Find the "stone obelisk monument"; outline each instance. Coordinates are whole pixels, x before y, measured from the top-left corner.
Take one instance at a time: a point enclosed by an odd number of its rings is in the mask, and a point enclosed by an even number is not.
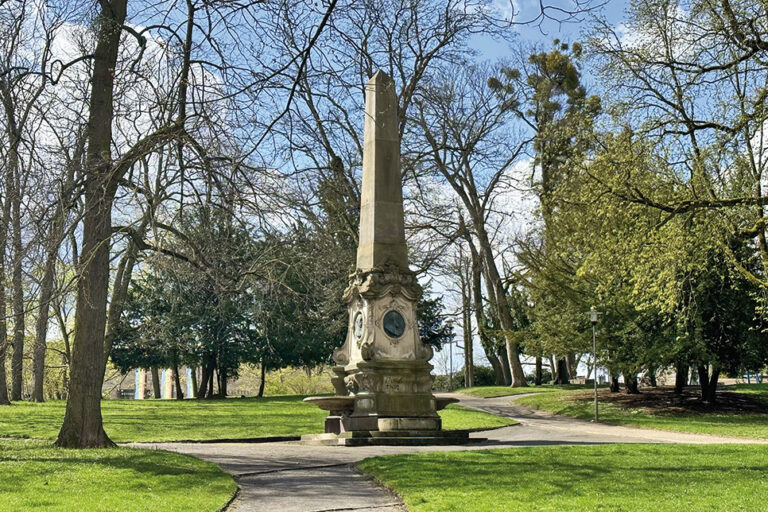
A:
[[[347,445],[369,444],[454,443],[467,439],[466,433],[441,432],[441,421],[437,411],[453,399],[437,400],[431,392],[432,349],[420,340],[415,304],[423,294],[415,275],[409,268],[404,228],[398,112],[398,102],[393,80],[379,70],[366,85],[362,188],[359,239],[356,269],[344,294],[349,313],[349,323],[345,342],[333,355],[336,366],[334,379],[335,397],[315,397],[306,399],[331,412],[326,421],[326,434],[304,437],[305,441]]]

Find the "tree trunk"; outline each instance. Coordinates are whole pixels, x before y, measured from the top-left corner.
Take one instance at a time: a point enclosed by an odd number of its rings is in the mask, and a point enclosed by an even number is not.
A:
[[[504,380],[504,385],[509,386],[512,384],[512,378],[510,372],[510,365],[508,360],[506,348],[504,347],[498,350],[497,354],[499,358],[501,363]]]
[[[566,362],[566,366],[569,380],[575,378],[578,372],[578,362],[576,359],[576,354],[573,352],[569,352],[565,358]]]
[[[558,358],[556,362],[557,368],[557,376],[554,383],[560,385],[566,385],[570,383],[569,378],[569,374],[567,366],[567,358]]]
[[[176,392],[176,399],[180,400],[184,400],[184,393],[181,384],[178,365],[175,361],[172,369],[173,375]]]
[[[43,277],[40,284],[40,297],[36,324],[33,360],[33,384],[32,401],[43,402],[47,332],[57,259],[59,248],[65,236],[66,217],[68,209],[67,204],[71,199],[75,173],[80,166],[85,148],[83,140],[80,136],[71,159],[67,166],[67,173],[58,197],[52,225],[47,237],[47,250]]]
[[[676,365],[676,372],[674,392],[677,396],[683,394],[684,388],[687,384],[688,376],[688,365],[682,362],[678,362]]]
[[[104,364],[106,365],[110,356],[116,334],[116,330],[120,319],[130,283],[138,252],[137,248],[133,241],[129,241],[124,255],[119,262],[112,289],[112,294],[107,313],[107,322],[103,353],[104,355]],[[142,223],[142,227],[138,228],[141,237],[143,236],[145,223]]]
[[[460,269],[460,280],[462,299],[462,321],[464,349],[464,386],[470,389],[473,385],[473,377],[472,336],[472,325],[470,290],[470,284],[464,272],[464,264],[462,259],[462,266]]]
[[[219,378],[219,387],[218,391],[219,397],[224,398],[228,396],[227,384],[228,379],[227,372],[220,368],[218,372]]]
[[[111,223],[112,204],[116,188],[111,159],[114,77],[122,27],[125,21],[127,0],[113,0],[103,3],[97,26],[98,30],[92,70],[85,180],[85,206],[82,225],[83,244],[80,262],[75,319],[75,331],[71,363],[70,386],[64,421],[55,444],[66,447],[98,447],[114,445],[103,430],[100,402],[105,369],[104,349],[109,279],[109,243],[112,228]]]
[[[503,285],[494,257],[491,245],[481,219],[474,215],[473,220],[482,252],[490,288],[495,296],[493,302],[495,303],[501,327],[505,332],[505,340],[507,357],[512,387],[527,387],[527,383],[520,359],[518,343],[512,341],[511,334],[514,329],[514,322],[511,315],[509,303]]]
[[[150,370],[151,374],[152,385],[153,391],[153,398],[158,399],[162,398],[162,392],[160,378],[159,369],[153,366]]]
[[[535,361],[535,365],[534,386],[541,386],[543,378],[542,363],[542,357],[537,355]]]
[[[714,365],[712,365],[712,374],[710,378],[708,365],[704,364],[700,364],[697,368],[700,383],[701,395],[702,400],[710,404],[714,404],[716,401],[716,393],[720,370]]]
[[[626,394],[639,394],[638,383],[636,375],[633,373],[624,373],[625,389]]]
[[[45,359],[46,351],[47,328],[50,315],[50,303],[52,296],[54,280],[55,266],[58,250],[58,244],[55,250],[50,249],[46,257],[45,267],[43,277],[40,284],[40,295],[37,320],[36,321],[35,337],[33,357],[33,388],[31,400],[37,402],[44,402],[44,396]]]
[[[23,272],[22,266],[23,262],[21,224],[21,184],[19,168],[17,163],[14,178],[13,193],[8,198],[11,202],[11,222],[13,230],[12,241],[13,256],[12,281],[12,303],[14,323],[12,366],[12,383],[11,400],[21,401],[22,397],[23,369],[25,329],[24,293],[22,276]]]
[[[10,403],[7,386],[6,363],[6,357],[8,345],[7,326],[7,311],[6,276],[6,268],[5,263],[6,259],[7,237],[10,214],[10,202],[6,196],[3,203],[0,231],[0,405],[9,405]],[[6,182],[10,182],[11,169],[6,164]]]
[[[259,398],[263,397],[264,394],[265,384],[266,366],[262,360],[260,371],[260,380],[258,392],[258,396]]]
[[[473,300],[473,308],[475,315],[475,319],[481,344],[488,360],[494,370],[495,382],[496,386],[505,384],[505,377],[501,362],[494,350],[492,341],[489,339],[484,327],[486,324],[485,314],[483,309],[482,290],[482,261],[470,239],[469,244],[471,251],[472,275],[472,283],[471,288]]]
[[[208,383],[211,377],[210,373],[211,369],[207,356],[202,362],[201,375],[201,379],[200,386],[198,390],[196,398],[199,399],[203,399],[207,397]]]
[[[613,375],[612,373],[611,377],[610,386],[610,392],[613,393],[618,393],[620,390],[620,385],[618,375]]]

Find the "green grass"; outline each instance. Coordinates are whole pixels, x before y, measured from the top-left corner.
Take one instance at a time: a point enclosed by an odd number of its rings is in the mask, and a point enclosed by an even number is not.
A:
[[[720,388],[728,391],[732,391],[744,394],[757,395],[768,400],[768,383],[763,383],[761,384],[740,384],[728,386],[724,388]]]
[[[651,414],[640,408],[624,408],[608,403],[600,403],[600,418],[602,422],[623,425],[683,432],[761,439],[768,439],[768,414],[742,413],[663,413]],[[560,392],[535,395],[519,399],[517,403],[534,408],[581,419],[593,419],[593,407],[592,396],[588,393],[578,393]],[[746,392],[768,395],[768,386],[762,389],[748,389]],[[727,390],[745,392],[730,386]]]
[[[768,445],[602,445],[517,448],[513,449],[461,452],[438,452],[380,457],[361,461],[360,467],[399,494],[411,512],[486,511],[604,511],[608,512],[653,511],[657,512],[704,511],[766,511],[765,497],[768,493]]]
[[[279,397],[214,400],[106,400],[102,401],[102,412],[106,432],[114,442],[159,442],[189,440],[241,439],[271,436],[292,436],[321,432],[327,413],[313,405],[302,402],[302,396],[277,396]],[[17,402],[8,407],[0,407],[0,437],[51,439],[56,437],[63,418],[65,404],[62,400],[42,403]],[[470,410],[451,408],[442,411],[445,429],[493,428],[511,421],[488,414]]]
[[[519,387],[515,388],[507,386],[480,386],[469,388],[461,388],[456,390],[456,392],[476,397],[488,398],[533,393],[541,393],[552,392],[561,390],[580,389],[584,389],[590,386],[576,385],[544,385],[540,386]]]
[[[470,409],[456,405],[450,405],[439,413],[442,419],[444,430],[458,430],[489,429],[502,427],[517,424],[518,422],[509,418],[502,417],[475,410]]]
[[[183,455],[164,451],[123,448],[112,449],[70,450],[51,447],[48,442],[29,440],[0,440],[0,509],[11,511],[42,511],[143,512],[158,511],[166,512],[181,511],[200,512],[221,510],[236,491],[236,485],[232,477],[221,471],[216,465]]]

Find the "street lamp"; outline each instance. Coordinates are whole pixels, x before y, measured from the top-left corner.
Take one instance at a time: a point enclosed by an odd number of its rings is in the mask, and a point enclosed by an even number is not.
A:
[[[598,312],[593,305],[589,312],[590,321],[592,325],[593,341],[593,365],[594,399],[594,421],[599,422],[598,407],[598,398],[597,375],[596,350],[596,325],[598,321]]]

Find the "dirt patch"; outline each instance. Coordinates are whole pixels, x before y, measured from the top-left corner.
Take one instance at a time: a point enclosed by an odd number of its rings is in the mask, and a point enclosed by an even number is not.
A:
[[[700,397],[700,391],[698,387],[686,387],[682,395],[676,395],[672,387],[658,387],[656,388],[640,388],[641,393],[632,395],[623,392],[613,393],[606,389],[599,389],[599,400],[603,403],[610,403],[625,409],[641,409],[650,414],[712,413],[758,413],[768,414],[768,400],[762,397],[733,392],[725,390],[717,392],[717,403],[711,404],[702,401]],[[587,400],[593,396],[591,392],[581,392],[572,396],[576,400]]]

